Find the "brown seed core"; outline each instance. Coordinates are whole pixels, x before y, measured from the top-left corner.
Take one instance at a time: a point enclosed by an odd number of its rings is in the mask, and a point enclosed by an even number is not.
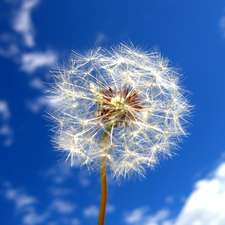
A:
[[[122,127],[124,126],[128,127],[130,121],[137,121],[138,119],[137,113],[141,111],[143,108],[140,103],[141,98],[138,98],[138,96],[137,92],[133,92],[130,87],[126,87],[121,91],[119,91],[115,86],[114,90],[110,87],[108,87],[108,90],[104,91],[105,90],[101,90],[101,95],[102,99],[100,102],[100,106],[98,110],[98,116],[101,116],[102,119],[104,124],[110,124],[114,126],[112,127],[116,127],[120,124]]]

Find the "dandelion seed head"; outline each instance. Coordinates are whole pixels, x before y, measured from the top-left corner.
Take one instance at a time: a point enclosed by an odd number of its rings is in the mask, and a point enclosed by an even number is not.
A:
[[[106,158],[107,167],[117,179],[135,176],[144,176],[146,168],[154,168],[160,159],[172,156],[183,136],[187,135],[186,130],[187,120],[192,109],[186,97],[186,92],[180,85],[180,76],[174,68],[170,67],[168,59],[162,57],[160,53],[144,51],[131,45],[120,44],[108,50],[101,48],[92,49],[83,55],[73,52],[70,62],[67,66],[58,67],[52,73],[55,82],[51,85],[50,96],[52,103],[52,107],[49,111],[49,117],[55,122],[52,130],[54,134],[53,141],[56,148],[66,154],[67,158],[73,165],[75,161],[79,161],[81,166],[86,166],[90,170],[100,170],[100,162],[102,157]],[[102,141],[104,134],[108,136],[107,142]]]

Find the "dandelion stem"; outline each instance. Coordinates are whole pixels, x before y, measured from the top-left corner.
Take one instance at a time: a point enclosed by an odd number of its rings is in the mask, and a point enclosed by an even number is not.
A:
[[[102,156],[101,160],[100,169],[101,187],[101,200],[100,205],[99,216],[98,225],[104,225],[105,216],[107,200],[107,179],[106,160],[107,160],[106,156]],[[101,142],[103,147],[102,151],[103,151],[103,155],[105,155],[104,153],[106,153],[107,149],[107,144],[109,139],[109,135],[112,128],[112,125],[108,125],[103,133],[101,138]]]
[[[101,162],[101,168],[100,172],[101,180],[101,200],[99,214],[99,218],[98,225],[104,225],[105,215],[107,199],[107,183],[106,166],[106,157],[102,157]]]

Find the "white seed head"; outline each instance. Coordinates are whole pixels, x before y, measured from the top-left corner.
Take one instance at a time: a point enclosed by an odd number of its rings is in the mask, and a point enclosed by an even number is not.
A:
[[[177,144],[186,133],[187,118],[190,114],[191,108],[186,98],[184,89],[180,87],[179,75],[176,70],[168,66],[168,60],[164,58],[157,52],[143,52],[132,45],[119,44],[110,51],[102,48],[92,49],[86,54],[82,55],[74,52],[71,56],[70,65],[59,67],[53,72],[54,83],[50,91],[53,104],[48,116],[57,124],[52,129],[54,133],[53,140],[56,148],[65,153],[72,164],[76,161],[80,162],[82,166],[86,165],[89,170],[100,170],[101,157],[106,157],[107,167],[117,179],[130,177],[134,174],[143,176],[147,167],[153,168],[162,157],[172,156]],[[104,144],[102,140],[106,133],[108,137]]]

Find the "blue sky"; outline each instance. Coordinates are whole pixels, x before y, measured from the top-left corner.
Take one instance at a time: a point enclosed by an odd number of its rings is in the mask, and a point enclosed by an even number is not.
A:
[[[76,166],[72,168],[62,159],[62,155],[51,147],[49,124],[43,117],[44,111],[48,103],[45,96],[46,84],[52,81],[49,70],[58,62],[67,61],[72,50],[84,51],[92,47],[101,45],[107,48],[123,41],[130,41],[147,49],[157,46],[161,51],[163,56],[168,57],[173,66],[180,68],[184,78],[182,84],[191,92],[190,101],[195,107],[191,120],[192,125],[188,129],[190,134],[181,144],[177,156],[161,162],[154,171],[147,170],[146,179],[122,181],[119,185],[109,176],[109,190],[106,220],[105,224],[132,225],[225,225],[225,123],[224,116],[225,88],[225,1],[195,0],[141,0],[87,1],[19,0],[5,0],[0,2],[0,63],[1,67],[0,87],[0,201],[1,209],[0,224],[5,225],[59,225],[92,225],[97,224],[100,195],[100,181],[99,174],[90,174]]]

